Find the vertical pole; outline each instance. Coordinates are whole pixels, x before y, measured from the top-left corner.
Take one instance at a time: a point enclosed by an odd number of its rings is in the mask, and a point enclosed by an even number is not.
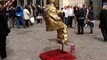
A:
[[[42,0],[40,0],[41,6],[42,8]]]
[[[35,3],[35,1],[33,0],[32,1],[33,6]]]
[[[46,7],[46,0],[44,0],[44,7]]]
[[[17,6],[18,4],[18,0],[17,1]]]
[[[62,51],[64,51],[64,44],[62,44]]]

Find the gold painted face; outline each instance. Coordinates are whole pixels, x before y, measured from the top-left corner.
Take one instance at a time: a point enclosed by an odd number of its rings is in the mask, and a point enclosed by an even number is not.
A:
[[[56,0],[49,0],[50,3],[55,3]]]

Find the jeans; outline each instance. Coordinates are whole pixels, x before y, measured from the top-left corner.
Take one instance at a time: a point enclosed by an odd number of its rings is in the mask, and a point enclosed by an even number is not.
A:
[[[84,34],[84,19],[79,19],[77,20],[78,24],[77,27],[78,25],[78,34]]]
[[[93,32],[94,23],[93,22],[89,22],[90,29],[90,33],[94,33]]]
[[[23,17],[21,16],[17,16],[16,24],[18,28],[19,27],[22,25],[24,28],[25,23]]]
[[[69,16],[68,19],[68,24],[71,28],[72,26],[74,16],[73,18],[73,16]]]
[[[68,25],[68,19],[69,18],[65,17],[64,22],[66,25],[67,27]]]

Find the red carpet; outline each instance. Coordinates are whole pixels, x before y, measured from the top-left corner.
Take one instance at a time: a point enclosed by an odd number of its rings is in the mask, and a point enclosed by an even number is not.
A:
[[[42,53],[40,55],[41,60],[75,60],[77,58],[70,53],[65,51],[63,51],[59,49],[55,49],[57,50],[53,50]]]

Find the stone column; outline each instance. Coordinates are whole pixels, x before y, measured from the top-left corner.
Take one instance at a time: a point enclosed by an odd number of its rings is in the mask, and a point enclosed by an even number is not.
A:
[[[17,0],[17,6],[19,4],[19,0]]]
[[[63,8],[63,0],[59,0],[59,9]]]
[[[24,0],[24,6],[27,5],[27,0]]]
[[[35,4],[35,0],[32,0],[32,4]]]
[[[85,5],[88,6],[89,6],[90,3],[89,0],[85,0]]]
[[[68,4],[68,0],[63,0],[63,7],[66,6],[68,6],[69,2]]]
[[[96,20],[97,19],[98,19],[100,11],[101,11],[101,4],[102,6],[101,0],[93,0],[93,8]]]
[[[46,7],[46,0],[44,0],[44,7]]]

